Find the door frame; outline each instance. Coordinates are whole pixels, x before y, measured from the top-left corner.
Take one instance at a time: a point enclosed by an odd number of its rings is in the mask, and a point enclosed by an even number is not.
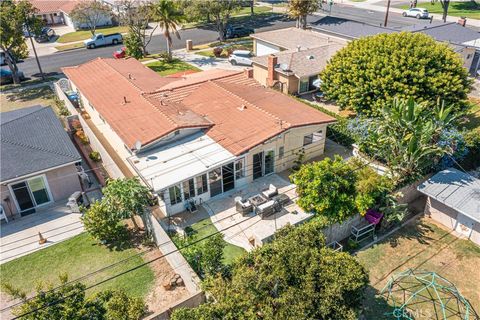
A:
[[[276,164],[275,157],[275,149],[273,148],[271,148],[264,151],[263,162],[263,176],[267,176],[271,175],[275,173],[275,162]],[[266,154],[271,151],[273,152],[273,169],[271,173],[266,174],[265,171],[266,167],[266,163],[265,158],[266,160]]]
[[[9,183],[7,186],[12,197],[16,208],[18,213],[22,212],[16,198],[12,188],[12,185],[17,183],[26,182],[27,189],[34,205],[33,209],[34,208],[40,208],[48,205],[54,202],[54,201],[50,188],[47,178],[45,174],[42,174],[34,176],[28,178],[17,180]],[[43,180],[50,200],[38,206],[28,184],[28,181],[37,178],[41,176]]]

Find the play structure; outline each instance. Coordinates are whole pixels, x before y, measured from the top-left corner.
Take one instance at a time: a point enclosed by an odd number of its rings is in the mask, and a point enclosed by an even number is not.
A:
[[[453,283],[433,272],[425,271],[418,271],[409,269],[393,276],[384,288],[381,293],[391,307],[392,311],[384,314],[394,319],[410,320],[417,319],[436,319],[447,320],[445,319],[479,320],[480,318],[466,298],[462,296]]]

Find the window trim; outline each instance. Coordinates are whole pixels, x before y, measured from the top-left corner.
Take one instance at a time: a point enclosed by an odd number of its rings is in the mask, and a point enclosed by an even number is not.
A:
[[[195,189],[197,196],[199,196],[203,194],[208,193],[209,190],[208,185],[208,173],[204,173],[195,177]],[[200,188],[199,186],[199,182],[201,182],[201,184]],[[201,178],[201,181],[200,180],[199,178]],[[198,191],[201,190],[201,192]]]
[[[178,205],[176,204],[182,203],[182,187],[181,183],[170,186],[168,189],[169,195],[169,201],[171,206]],[[173,204],[172,192],[171,194],[170,190],[172,189],[176,190],[174,189],[177,188],[178,188],[178,196],[177,196],[174,191],[175,201]],[[178,198],[178,202],[177,200]]]

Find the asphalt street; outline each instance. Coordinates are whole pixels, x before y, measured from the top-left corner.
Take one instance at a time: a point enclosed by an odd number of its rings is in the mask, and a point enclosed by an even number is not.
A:
[[[39,58],[43,71],[47,74],[55,74],[61,72],[62,67],[78,65],[98,57],[111,57],[113,52],[123,45],[121,45],[92,49],[86,49],[82,48],[63,52],[59,52]],[[384,20],[384,13],[380,12],[339,5],[334,5],[331,10],[320,11],[318,15],[313,15],[308,17],[308,21],[311,23],[316,21],[327,15],[354,20],[374,25],[382,25]],[[212,42],[218,40],[218,33],[210,27],[206,26],[192,29],[180,30],[181,39],[174,38],[173,43],[173,49],[180,49],[185,47],[185,40],[189,39],[193,40],[194,45]],[[285,17],[272,15],[271,16],[254,19],[248,22],[249,26],[254,28],[256,32],[283,28],[294,26],[295,22]],[[430,22],[428,21],[402,17],[400,14],[390,13],[388,27],[401,27],[416,24],[426,24]],[[39,76],[38,72],[38,68],[34,58],[29,58],[19,64],[19,68],[24,72],[26,76]],[[166,44],[165,38],[161,35],[153,36],[148,48],[149,52],[157,52],[165,50]]]

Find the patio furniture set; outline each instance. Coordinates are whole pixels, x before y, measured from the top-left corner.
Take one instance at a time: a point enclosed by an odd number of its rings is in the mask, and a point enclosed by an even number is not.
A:
[[[278,189],[274,185],[270,184],[269,188],[265,190],[261,193],[253,196],[245,200],[241,197],[235,197],[235,203],[237,212],[243,214],[241,215],[246,215],[252,212],[259,215],[263,218],[267,217],[276,212],[281,211],[285,204],[287,204],[291,199],[285,194],[278,194]]]

